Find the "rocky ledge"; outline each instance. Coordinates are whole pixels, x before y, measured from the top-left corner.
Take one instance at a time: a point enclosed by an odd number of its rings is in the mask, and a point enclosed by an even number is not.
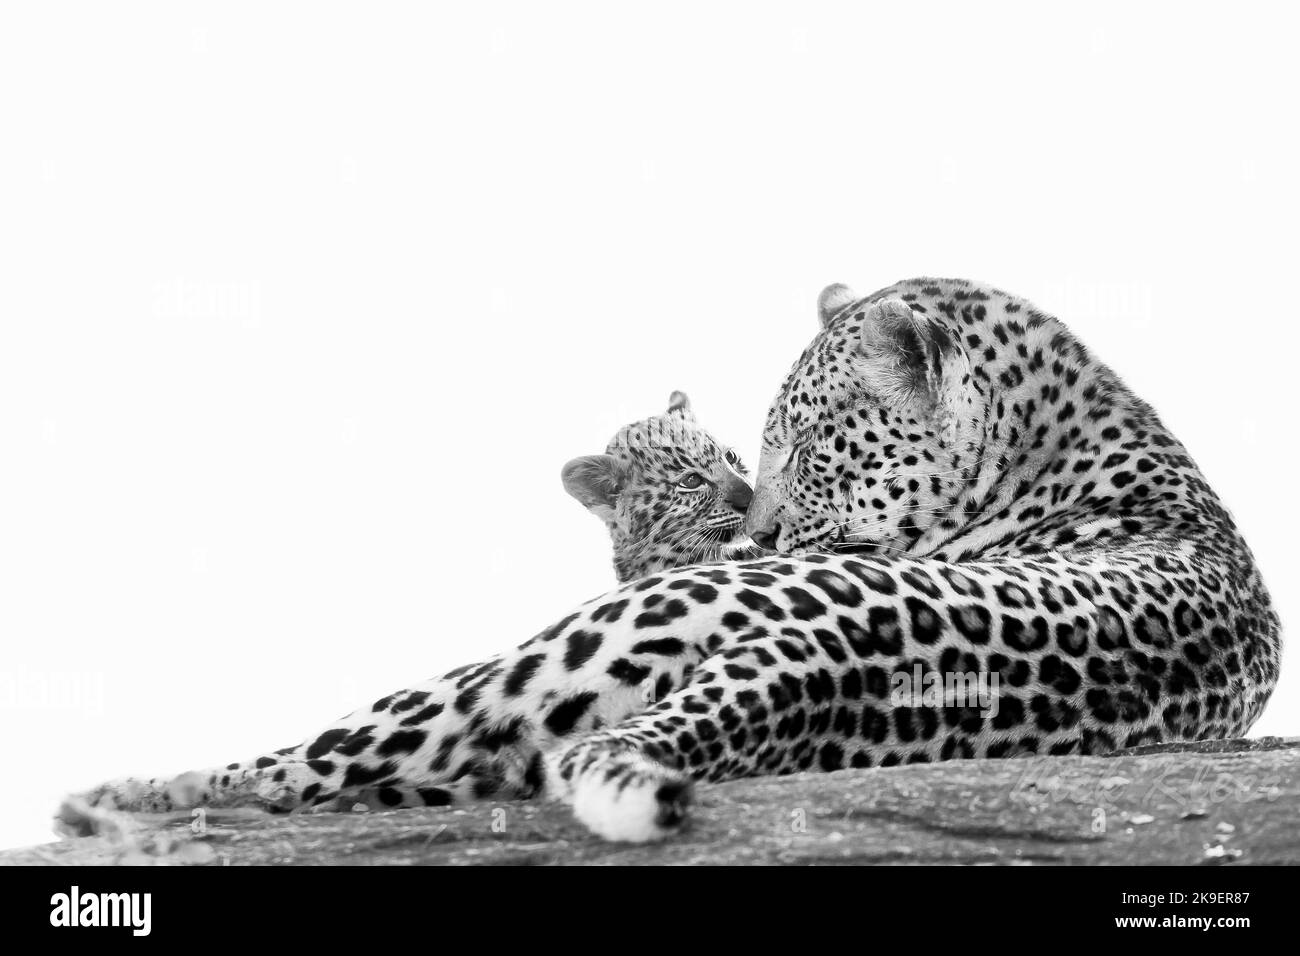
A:
[[[1143,747],[1103,757],[1061,757],[973,761],[752,779],[698,788],[691,822],[677,838],[657,845],[607,844],[588,835],[563,807],[540,803],[483,804],[464,809],[269,817],[256,811],[216,811],[158,816],[102,814],[97,835],[0,853],[2,864],[818,864],[933,863],[978,864],[1300,864],[1300,738],[1261,738]]]

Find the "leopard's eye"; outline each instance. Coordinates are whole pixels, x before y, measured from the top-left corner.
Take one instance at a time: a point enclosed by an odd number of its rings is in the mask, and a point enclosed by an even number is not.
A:
[[[679,481],[677,487],[686,490],[697,490],[704,485],[704,480],[702,476],[695,472],[691,472],[682,477]]]

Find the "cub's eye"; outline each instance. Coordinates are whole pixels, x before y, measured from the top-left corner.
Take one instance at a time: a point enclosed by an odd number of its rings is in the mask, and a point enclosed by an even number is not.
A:
[[[703,477],[697,473],[692,472],[685,475],[678,482],[677,487],[686,490],[696,490],[702,487],[705,483]]]

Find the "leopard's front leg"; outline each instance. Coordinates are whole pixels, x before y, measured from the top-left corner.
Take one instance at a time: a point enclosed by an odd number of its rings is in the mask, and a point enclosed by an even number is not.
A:
[[[597,835],[614,841],[647,842],[671,836],[684,822],[693,797],[693,780],[719,781],[757,774],[789,772],[810,767],[818,757],[819,737],[831,727],[830,715],[842,678],[843,652],[828,653],[825,647],[788,626],[775,638],[762,626],[752,628],[727,650],[704,661],[687,686],[619,725],[553,750],[547,757],[548,794],[571,805],[576,817]],[[830,743],[822,760],[831,770],[840,767],[844,749]],[[835,731],[857,732],[857,712],[849,729],[846,715],[835,720]],[[807,713],[803,707],[817,699],[825,709]],[[832,768],[826,760],[833,748],[838,756]],[[774,602],[769,608],[774,615],[781,607]]]

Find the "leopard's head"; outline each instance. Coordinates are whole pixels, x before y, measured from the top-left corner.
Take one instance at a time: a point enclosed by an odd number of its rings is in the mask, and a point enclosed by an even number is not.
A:
[[[744,466],[734,451],[719,442],[697,424],[686,395],[674,391],[666,413],[623,427],[612,439],[603,454],[578,457],[565,464],[561,477],[566,491],[605,523],[613,541],[615,569],[621,582],[671,568],[726,559],[741,554],[751,544],[743,533],[744,516],[753,495]]]
[[[822,328],[786,378],[770,410],[765,427],[754,500],[745,527],[758,545],[785,553],[849,548],[887,553],[907,551],[951,507],[961,490],[982,416],[982,400],[971,383],[971,367],[956,332],[888,290],[862,300],[844,285],[824,289],[818,304]]]

